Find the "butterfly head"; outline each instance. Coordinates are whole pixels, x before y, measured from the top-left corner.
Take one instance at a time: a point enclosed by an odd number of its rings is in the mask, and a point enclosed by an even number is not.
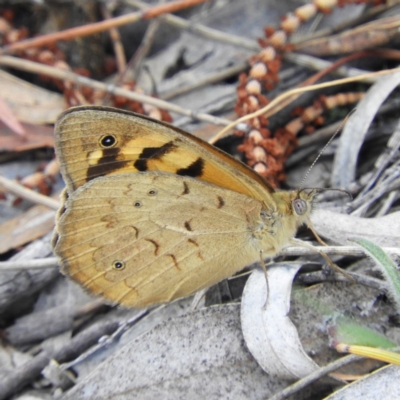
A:
[[[294,192],[295,196],[291,201],[291,203],[294,215],[298,216],[300,218],[304,216],[305,218],[304,222],[308,219],[313,209],[314,199],[317,195],[323,191],[339,191],[346,194],[351,198],[351,195],[347,191],[339,189],[323,188],[302,188]]]
[[[313,209],[314,198],[318,194],[319,190],[317,189],[299,189],[299,190],[292,192],[291,204],[292,212],[298,222],[298,225],[309,222],[309,218]]]

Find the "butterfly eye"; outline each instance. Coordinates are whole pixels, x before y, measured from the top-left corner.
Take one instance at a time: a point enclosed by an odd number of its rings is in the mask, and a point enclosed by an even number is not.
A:
[[[120,270],[124,269],[125,267],[125,263],[123,261],[119,261],[117,260],[113,262],[113,269]]]
[[[110,148],[114,147],[117,143],[117,140],[115,136],[111,135],[105,135],[100,138],[99,143],[102,148]]]
[[[298,199],[293,200],[292,204],[295,211],[297,215],[303,215],[306,213],[307,209],[307,203],[302,199],[296,198]]]
[[[157,194],[157,191],[154,189],[150,189],[152,190],[149,190],[148,194],[151,196],[153,196]]]
[[[135,201],[134,203],[134,207],[139,208],[143,205],[142,204],[140,201]]]

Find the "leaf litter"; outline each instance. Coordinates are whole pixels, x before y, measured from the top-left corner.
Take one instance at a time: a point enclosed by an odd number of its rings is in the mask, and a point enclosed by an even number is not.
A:
[[[5,380],[0,385],[0,398],[13,394],[28,394],[53,398],[65,391],[65,398],[150,398],[158,394],[166,398],[205,398],[266,398],[285,388],[290,380],[266,374],[251,355],[252,347],[243,336],[238,305],[221,304],[190,313],[188,300],[180,301],[139,317],[137,310],[127,310],[100,305],[63,277],[53,268],[1,271],[0,278],[0,307],[2,327],[6,341],[0,352]],[[396,219],[399,212],[398,143],[396,131],[390,131],[390,123],[399,117],[389,109],[383,117],[375,117],[382,102],[390,95],[389,102],[395,100],[397,82],[392,75],[382,79],[369,91],[339,139],[335,140],[319,162],[326,174],[315,175],[315,185],[325,187],[331,181],[355,194],[355,200],[347,203],[341,198],[321,202],[313,220],[318,232],[330,243],[346,244],[347,237],[364,235],[384,247],[400,248]],[[224,119],[233,119],[239,71],[246,71],[247,58],[258,51],[189,33],[168,44],[162,43],[163,35],[157,30],[153,39],[161,51],[145,58],[138,80],[148,93],[157,92],[171,102],[204,113],[212,113]],[[296,289],[293,294],[290,317],[297,327],[299,340],[306,355],[322,366],[340,355],[328,347],[325,306],[384,331],[398,327],[393,309],[383,294],[356,284],[324,282]],[[23,79],[2,75],[9,83],[8,95],[3,97],[25,129],[25,139],[9,131],[0,138],[5,177],[10,160],[23,160],[28,153],[30,158],[51,161],[51,152],[42,148],[51,148],[53,144],[49,126],[64,106],[62,97],[55,89],[62,89],[68,105],[99,101],[94,90],[85,90],[77,83],[61,86],[60,81],[48,82],[46,90]],[[237,1],[230,4],[220,1],[205,7],[199,6],[191,12],[195,21],[251,40],[255,47],[265,25],[275,25],[280,15],[295,9],[294,4],[278,2],[268,4],[269,20],[263,3],[255,0],[244,5]],[[51,214],[47,209],[25,211],[26,205],[14,205],[5,199],[1,207],[16,210],[18,220],[5,222],[1,228],[3,260],[18,261],[44,258],[52,255],[50,244]],[[287,172],[290,182],[300,182],[306,170],[318,153],[318,148],[313,144],[294,150],[293,155],[306,151]],[[305,67],[291,63],[280,72],[282,88],[273,89],[271,96],[296,85],[311,74]],[[343,383],[323,380],[296,396],[322,398],[328,387],[340,387]],[[219,298],[224,302],[239,299],[243,286],[242,279],[231,279]],[[200,125],[173,112],[181,127],[194,132],[199,129],[215,129],[204,122]],[[47,52],[31,52],[31,60],[47,60],[48,65],[62,65],[59,52],[53,60]],[[293,118],[286,109],[270,119],[270,127],[286,125]],[[344,372],[364,374],[372,370],[377,364],[365,360],[357,368],[353,364]],[[349,270],[360,261],[348,255],[334,257],[335,262]],[[9,45],[13,36],[24,39],[24,28],[10,23],[6,35]],[[219,143],[226,150],[235,152],[238,139],[229,136]],[[296,100],[296,107],[307,107],[316,99],[314,93]],[[366,71],[384,67],[365,58],[357,65]],[[54,178],[53,192],[61,186],[57,172],[41,174],[42,181]],[[240,67],[221,81],[213,77],[233,65]],[[329,18],[333,25],[343,21],[343,10],[335,10]],[[93,45],[102,64],[105,56],[98,36]],[[11,13],[21,12],[16,6],[3,11],[2,16],[12,22]],[[369,14],[370,10],[353,6],[352,17]],[[94,73],[86,55],[77,63]],[[307,134],[319,128],[320,120],[306,127]],[[33,165],[20,179],[37,173],[37,165]],[[250,314],[242,316],[259,323],[261,317]],[[134,102],[133,109],[140,111],[150,108]],[[312,273],[313,266],[304,263],[305,273]],[[247,143],[243,149],[250,155],[254,148]],[[370,268],[371,276],[380,277],[376,269]],[[120,7],[132,11],[126,0]],[[3,66],[9,61],[1,54],[0,61]],[[51,331],[40,325],[54,323]],[[335,111],[343,119],[347,111]],[[90,3],[85,12],[93,16]],[[300,114],[290,105],[292,116]],[[384,385],[382,377],[374,386]],[[325,29],[329,23],[325,20],[320,26]],[[75,374],[64,376],[63,369]],[[333,110],[326,120],[335,118]],[[317,263],[320,257],[316,255],[311,257]],[[62,365],[49,363],[52,358]],[[278,360],[285,359],[278,351]],[[67,52],[72,50],[64,44]]]

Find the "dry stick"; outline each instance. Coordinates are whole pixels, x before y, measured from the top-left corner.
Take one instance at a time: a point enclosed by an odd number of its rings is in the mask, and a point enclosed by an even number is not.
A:
[[[232,121],[207,114],[195,112],[156,98],[121,88],[111,84],[105,84],[89,78],[84,77],[67,70],[63,70],[38,63],[9,56],[0,56],[0,65],[14,68],[38,74],[43,74],[50,77],[75,83],[75,84],[89,87],[93,89],[105,92],[109,92],[114,95],[120,96],[143,103],[147,103],[159,108],[187,116],[193,119],[208,122],[217,125],[225,126]]]
[[[238,124],[249,120],[259,116],[264,115],[274,109],[282,102],[291,97],[300,93],[312,91],[320,89],[363,80],[373,77],[377,77],[389,74],[391,73],[400,72],[400,67],[393,69],[371,73],[354,77],[346,78],[320,84],[290,90],[277,97],[266,106],[255,112],[247,115],[238,119],[231,123],[219,132],[213,139],[210,143],[215,143],[219,139],[224,136],[227,132],[233,128]]]
[[[120,86],[127,79],[134,81],[136,81],[138,72],[140,69],[142,60],[147,54],[150,49],[156,33],[158,29],[159,25],[159,20],[157,19],[151,21],[142,40],[142,42],[137,50],[123,70],[119,70],[119,75],[117,80],[115,83],[116,86]],[[102,102],[103,105],[108,104],[111,97],[111,93],[107,93]],[[132,72],[130,70],[134,68]]]
[[[0,175],[0,189],[4,191],[10,192],[18,196],[28,200],[36,203],[41,204],[52,209],[58,210],[60,204],[58,201],[51,198],[43,195],[25,187],[15,181],[10,180]]]
[[[321,71],[330,68],[333,64],[333,62],[312,56],[304,54],[290,53],[285,53],[283,57],[287,61],[294,63],[297,65],[305,67],[312,70]],[[333,74],[344,77],[350,77],[357,76],[368,73],[368,71],[355,68],[342,66],[330,72]],[[376,80],[372,78],[370,79],[366,79],[365,82],[374,83]]]
[[[269,398],[268,400],[282,400],[294,394],[307,386],[313,382],[332,372],[349,364],[360,360],[365,359],[361,356],[349,355],[341,358],[331,363],[326,366],[319,369],[305,377],[299,380],[295,383]]]
[[[304,87],[309,86],[313,84],[319,80],[324,76],[336,70],[340,66],[347,63],[352,60],[367,56],[368,54],[364,52],[360,52],[343,58],[338,60],[330,65],[325,69],[307,79],[296,87]],[[276,106],[263,115],[267,118],[276,113],[280,111],[289,104],[296,100],[301,94],[297,94],[287,98],[287,99]]]
[[[193,83],[176,89],[160,95],[163,100],[167,100],[203,87],[207,86],[207,85],[216,83],[236,75],[248,68],[249,64],[246,62],[242,63],[215,73],[211,74],[200,79]]]
[[[343,53],[348,53],[354,50],[354,42],[356,37],[368,37],[368,43],[369,47],[377,47],[389,41],[397,33],[400,23],[398,16],[389,16],[391,17],[382,18],[354,28],[331,38],[321,38],[310,40],[296,46],[295,49],[301,51],[310,52],[308,50],[314,46],[328,46],[331,40],[336,45],[338,41],[342,42],[342,46],[333,46],[336,48],[320,52],[320,55],[331,55]],[[375,33],[383,30],[385,34],[381,34],[376,37]]]
[[[373,17],[387,10],[389,10],[397,5],[398,1],[392,3],[389,5],[379,5],[372,8],[368,10],[359,16],[355,18],[332,27],[321,29],[316,32],[309,35],[305,35],[301,37],[297,40],[294,37],[292,43],[296,46],[315,39],[326,36],[330,36],[341,31],[354,27],[373,19]]]
[[[122,43],[120,34],[117,28],[113,27],[109,31],[110,38],[112,42],[116,58],[117,68],[121,75],[126,68],[126,61],[124,49]],[[103,17],[106,20],[111,20],[112,18],[110,11],[107,4],[101,4],[100,6]]]
[[[55,359],[57,362],[61,363],[75,358],[92,346],[98,343],[99,339],[106,335],[110,335],[117,330],[119,326],[119,322],[107,322],[96,323],[89,328],[73,337],[67,344],[57,351],[51,351],[47,350],[42,352],[31,360],[27,362],[4,377],[0,381],[0,400],[5,399],[21,389],[28,384],[32,382],[40,376],[41,372],[51,359]]]
[[[176,27],[187,30],[200,36],[210,39],[249,49],[257,52],[261,50],[261,46],[254,40],[244,38],[230,34],[189,21],[171,14],[167,14],[160,17],[163,21],[167,22]],[[147,9],[149,5],[140,1],[134,0],[124,0],[124,3],[134,6],[143,10]]]
[[[298,146],[299,148],[318,144],[320,142],[326,142],[338,129],[342,123],[342,121],[339,121],[316,130],[312,135],[308,136],[304,136],[298,139]],[[395,100],[388,100],[387,103],[383,104],[376,115],[381,115],[387,112],[393,111],[397,111],[400,106],[400,100],[393,99]],[[293,156],[291,155],[286,162],[286,166],[290,166],[296,163]]]
[[[21,270],[34,269],[53,268],[58,267],[59,263],[57,257],[50,257],[43,259],[24,260],[10,261],[0,262],[0,272],[9,270],[14,271]]]
[[[160,25],[160,19],[151,21],[147,29],[140,45],[130,60],[128,68],[131,68],[132,70],[130,78],[135,81],[136,81],[142,66],[143,61],[149,52],[154,41],[158,30]]]
[[[320,247],[326,254],[330,255],[353,256],[364,256],[365,254],[364,250],[358,247],[354,246],[324,246]],[[281,256],[302,256],[316,254],[318,253],[314,250],[302,247],[293,246],[282,249],[279,254]],[[396,247],[383,247],[384,251],[390,254],[395,255],[400,255],[400,248]]]
[[[307,68],[319,71],[324,70],[333,65],[333,62],[305,54],[293,53],[285,53],[283,56],[285,60]],[[395,60],[400,60],[400,51],[392,49],[378,49],[374,50],[368,50],[364,51],[366,57],[377,58],[383,58]],[[356,76],[367,73],[369,72],[358,68],[348,67],[343,66],[331,72],[339,76],[347,77]],[[364,82],[373,83],[377,80],[372,78],[370,79],[366,79]]]
[[[8,53],[9,54],[17,51],[24,50],[34,47],[38,47],[50,44],[60,40],[71,40],[80,37],[91,35],[141,20],[151,19],[165,13],[173,12],[209,1],[210,0],[179,0],[181,1],[170,2],[166,4],[156,6],[145,10],[128,14],[108,20],[99,22],[54,33],[20,41],[4,47],[0,54]]]
[[[311,272],[299,273],[296,278],[299,282],[307,285],[311,285],[316,283],[335,282],[344,282],[349,284],[349,280],[341,274],[332,274],[330,269],[327,273],[325,270],[319,270],[321,271]],[[372,277],[351,272],[348,272],[357,283],[367,287],[375,289],[386,294],[390,294],[390,286],[384,281]]]
[[[370,57],[372,53],[363,51],[363,52],[356,53],[345,57],[338,60],[333,63],[327,63],[325,69],[320,70],[320,72],[312,76],[305,81],[297,87],[304,87],[309,86],[313,84],[319,80],[324,76],[330,73],[335,72],[343,65],[353,60],[365,57]],[[278,112],[298,98],[302,94],[297,94],[287,98],[287,99],[276,106],[263,115],[267,118],[274,114]],[[361,74],[366,74],[366,71],[352,69],[350,76],[357,76]],[[316,58],[313,58],[313,61],[320,61]],[[325,63],[319,63],[319,66],[323,66]],[[294,60],[294,57],[288,57],[288,58]],[[370,79],[371,83],[376,80]]]

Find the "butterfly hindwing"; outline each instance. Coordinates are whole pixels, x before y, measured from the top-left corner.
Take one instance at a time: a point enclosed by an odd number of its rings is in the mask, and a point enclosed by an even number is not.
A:
[[[235,192],[226,190],[195,179],[156,172],[147,172],[112,176],[94,179],[78,189],[67,201],[57,226],[59,235],[55,250],[62,260],[63,267],[67,274],[81,282],[94,294],[100,294],[112,301],[129,306],[143,307],[149,304],[165,302],[188,295],[202,288],[211,286],[258,259],[260,247],[251,230],[260,222],[261,202]]]

